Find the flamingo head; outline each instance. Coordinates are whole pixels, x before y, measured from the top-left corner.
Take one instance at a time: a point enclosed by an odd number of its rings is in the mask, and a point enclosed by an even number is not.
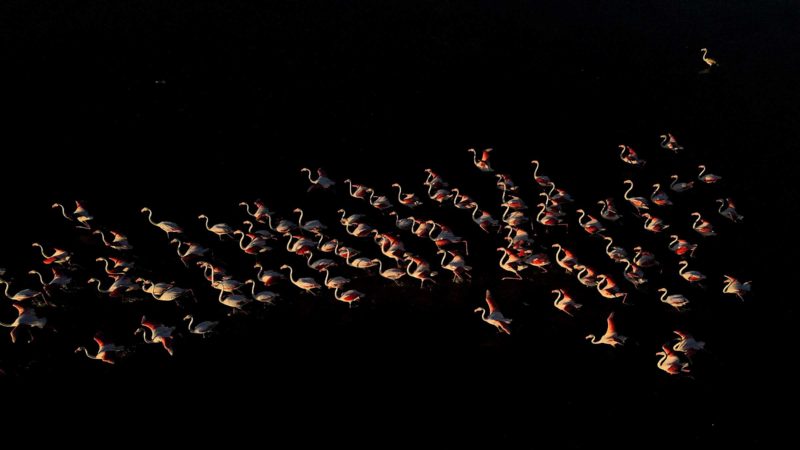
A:
[[[105,258],[101,257],[99,257],[94,260],[97,262],[101,262],[105,261]]]
[[[539,165],[539,161],[537,160],[533,160],[532,159],[531,164],[537,165],[537,166]]]
[[[661,288],[656,291],[660,292],[667,292],[667,289],[665,288]]]
[[[243,231],[239,230],[235,230],[233,234],[235,235],[240,234],[244,234]]]
[[[637,246],[633,248],[634,251],[639,252],[643,249],[642,248],[641,246]]]
[[[473,148],[471,148],[467,150],[469,152],[475,154],[476,152],[477,151]]]
[[[183,319],[184,321],[189,320],[190,320],[194,317],[191,315],[186,315]]]
[[[393,187],[401,188],[399,187],[401,187],[399,183],[394,183],[390,186]]]
[[[667,135],[660,135],[659,138],[663,139],[667,139]]]
[[[300,171],[301,173],[305,172],[309,172],[310,174],[310,169],[306,168],[301,168]]]
[[[702,48],[701,47],[700,52],[707,52],[707,48]]]
[[[299,213],[303,211],[299,208],[296,208],[292,211],[295,213]]]
[[[284,264],[279,268],[282,269],[290,268],[291,267],[285,264]]]
[[[150,211],[151,210],[147,207],[143,207],[145,208],[142,208],[140,212],[145,213]]]
[[[96,278],[90,278],[87,282],[87,284],[90,284],[95,282],[99,283],[99,280]]]
[[[698,212],[693,212],[692,211],[691,216],[695,216],[699,217],[702,215]]]
[[[482,307],[479,307],[475,309],[474,312],[482,312],[486,310]]]
[[[706,169],[706,166],[704,165],[698,165],[697,167],[702,170]]]
[[[198,219],[203,220],[203,219],[207,219],[207,216],[205,215],[200,215],[199,214]]]
[[[631,183],[629,184],[633,185],[633,181],[629,179],[627,179],[623,181],[623,184]]]

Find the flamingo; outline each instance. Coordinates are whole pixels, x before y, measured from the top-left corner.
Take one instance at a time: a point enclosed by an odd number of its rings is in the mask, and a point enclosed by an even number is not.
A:
[[[683,278],[687,281],[691,283],[698,283],[706,279],[705,275],[697,271],[685,271],[688,266],[688,261],[681,261],[677,264],[682,267],[681,268],[678,273]]]
[[[131,250],[133,247],[129,242],[127,237],[120,233],[113,231],[109,231],[114,237],[112,241],[107,241],[104,233],[100,230],[95,230],[92,234],[100,235],[102,241],[105,246],[119,251]]]
[[[509,230],[508,235],[504,239],[510,242],[509,243],[508,248],[521,249],[525,249],[530,247],[534,244],[534,240],[530,237],[530,233],[526,230],[521,228],[517,228],[507,225],[503,227]]]
[[[148,213],[148,221],[153,225],[161,229],[166,233],[168,238],[170,237],[170,233],[181,234],[183,233],[183,229],[174,222],[164,221],[156,223],[152,219],[152,212],[147,206],[141,209],[142,213]]]
[[[289,269],[289,278],[290,282],[302,290],[309,293],[313,295],[318,295],[314,290],[316,289],[320,289],[321,287],[313,278],[307,277],[295,279],[293,277],[293,268],[290,266],[285,264],[280,267],[281,270],[285,269]]]
[[[312,179],[311,170],[307,168],[301,168],[300,173],[307,172],[309,181],[313,184],[308,188],[308,193],[316,187],[328,190],[337,184],[331,179],[327,177],[325,171],[319,167],[317,170],[318,179],[314,180]]]
[[[653,267],[660,264],[656,259],[654,253],[645,250],[640,246],[638,246],[633,249],[635,253],[633,260],[635,264],[643,268]]]
[[[292,211],[299,214],[298,225],[303,229],[309,232],[316,234],[320,233],[328,227],[323,224],[318,220],[312,220],[305,223],[302,222],[304,213],[302,209],[297,208]]]
[[[660,137],[662,140],[660,144],[661,148],[672,151],[675,153],[677,153],[685,148],[678,144],[674,136],[669,133],[665,135],[661,135]]]
[[[454,234],[449,228],[444,225],[432,221],[428,221],[432,224],[428,237],[434,242],[438,249],[440,249],[449,244],[464,244],[465,250],[465,254],[469,256],[468,242],[463,238]],[[436,226],[440,227],[440,232],[435,236],[433,236],[433,232]]]
[[[337,266],[337,264],[334,260],[326,258],[320,259],[312,262],[313,253],[310,251],[306,253],[307,266],[314,270],[320,271],[326,270],[331,267]]]
[[[96,283],[98,292],[105,294],[109,294],[116,295],[120,292],[129,292],[141,289],[142,288],[127,276],[122,276],[118,278],[110,285],[108,289],[103,290],[101,287],[101,281],[96,278],[90,278],[87,282],[87,284]]]
[[[517,191],[518,187],[513,181],[508,174],[495,174],[498,180],[496,184],[499,189],[504,190]]]
[[[153,281],[139,277],[134,281],[141,284],[141,289],[146,293],[156,296],[161,296],[165,292],[174,287],[174,283],[168,283],[164,282],[154,283]]]
[[[201,257],[205,255],[209,250],[208,248],[202,246],[202,245],[191,242],[183,242],[176,238],[174,238],[169,242],[177,244],[176,250],[179,257],[184,265],[188,268],[188,260],[193,257]],[[188,247],[183,254],[180,249],[182,245],[187,245]]]
[[[577,259],[572,252],[557,243],[552,245],[552,248],[556,248],[556,259],[557,263],[560,267],[564,268],[567,273],[572,273],[573,269],[577,267],[578,263]]]
[[[680,357],[671,349],[666,345],[662,345],[662,351],[655,354],[662,357],[657,364],[658,368],[671,375],[676,375],[690,372],[689,363],[681,361]]]
[[[659,206],[668,206],[673,205],[672,201],[670,200],[668,195],[661,188],[660,184],[657,183],[653,185],[655,191],[651,194],[650,198],[653,203]]]
[[[577,209],[576,213],[580,214],[578,221],[579,225],[590,235],[598,235],[602,236],[602,232],[606,231],[604,227],[601,222],[592,216],[585,213],[584,209]],[[587,219],[585,221],[583,220],[586,215]]]
[[[73,221],[77,220],[81,225],[77,226],[77,228],[86,229],[91,229],[89,223],[93,218],[79,201],[75,201],[76,208],[73,212],[73,217],[69,217],[66,213],[65,208],[62,204],[56,203],[52,204],[52,208],[60,208],[63,216],[68,220]]]
[[[556,187],[556,185],[552,182],[549,183],[550,189],[551,190],[547,193],[551,200],[555,204],[561,204],[574,202],[574,200],[568,192],[562,189]]]
[[[368,201],[370,205],[377,209],[381,211],[391,208],[393,205],[390,200],[386,196],[380,195],[375,198],[375,191],[371,188],[369,188],[368,191],[370,194]]]
[[[399,279],[406,275],[406,271],[402,269],[396,268],[390,268],[385,271],[382,268],[382,260],[375,258],[377,259],[372,260],[378,265],[378,271],[379,275],[385,278],[393,281],[399,285]]]
[[[53,248],[53,253],[49,255],[46,254],[42,245],[37,242],[32,243],[32,247],[38,247],[43,258],[44,258],[43,263],[46,264],[57,264],[62,265],[70,263],[72,257],[71,253],[65,250],[58,248]]]
[[[241,223],[248,226],[247,232],[258,236],[263,239],[276,239],[275,235],[274,235],[269,231],[265,229],[253,230],[255,224],[251,221],[248,220]]]
[[[453,281],[456,282],[460,282],[464,280],[464,276],[471,279],[470,271],[472,270],[472,267],[467,265],[463,257],[457,253],[443,249],[436,252],[438,254],[442,254],[442,259],[440,263],[441,267],[452,272],[454,276]],[[445,263],[448,252],[452,257],[449,262]]]
[[[624,194],[624,199],[628,201],[637,211],[637,213],[641,213],[641,210],[649,210],[649,205],[647,199],[640,197],[630,197],[628,196],[631,191],[634,187],[633,181],[628,179],[629,180],[624,180],[623,184],[628,184],[630,185]]]
[[[143,315],[141,322],[142,327],[138,328],[134,334],[142,333],[145,343],[151,344],[161,344],[171,357],[174,353],[172,346],[172,334],[176,327],[169,327],[149,321]],[[148,339],[146,332],[148,329],[151,333],[151,337]]]
[[[599,283],[598,277],[593,270],[587,266],[577,264],[573,267],[578,270],[577,277],[578,281],[583,285],[587,287],[596,287]]]
[[[485,322],[496,327],[499,332],[503,332],[510,335],[510,330],[508,326],[513,320],[505,317],[498,309],[492,297],[490,290],[487,290],[485,296],[485,300],[488,306],[488,316],[485,308],[481,307],[476,308],[473,312],[481,312],[482,314],[481,319]]]
[[[476,150],[471,148],[467,151],[473,154],[473,162],[475,166],[483,172],[494,172],[489,162],[491,148],[486,149],[482,152],[482,156],[480,162],[477,158],[477,154]]]
[[[359,184],[355,184],[349,179],[345,179],[344,183],[348,184],[348,191],[351,197],[361,199],[366,199],[368,189],[366,186]]]
[[[650,231],[654,233],[658,233],[662,232],[671,226],[664,223],[665,222],[661,219],[648,213],[642,213],[642,217],[646,219],[644,225],[643,225],[645,230]]]
[[[574,316],[574,314],[583,306],[576,302],[562,289],[554,290],[550,292],[556,294],[556,298],[554,302],[554,306],[558,309],[564,312],[570,316]]]
[[[725,275],[724,278],[724,282],[723,293],[728,294],[736,295],[741,301],[744,301],[744,295],[751,291],[751,287],[752,281],[748,281],[743,283],[731,276]]]
[[[275,284],[280,280],[285,279],[285,276],[279,272],[274,271],[270,270],[264,270],[262,265],[259,263],[255,263],[254,268],[260,269],[256,277],[259,280],[266,286],[270,286]]]
[[[568,228],[568,224],[562,222],[560,218],[547,212],[546,210],[546,206],[544,203],[540,203],[535,206],[540,207],[540,210],[536,218],[537,222],[545,226],[563,226]],[[517,212],[514,214],[522,214]],[[509,224],[513,226],[513,224]],[[504,220],[505,222],[505,215]]]
[[[45,289],[49,287],[56,287],[62,289],[67,289],[69,284],[72,280],[72,278],[68,276],[64,275],[60,273],[54,268],[52,270],[53,278],[49,282],[45,282],[41,273],[35,270],[28,271],[28,274],[37,276],[40,282]]]
[[[703,62],[709,66],[709,69],[714,66],[718,66],[718,64],[716,60],[708,57],[707,55],[708,51],[707,48],[702,48],[701,50]]]
[[[91,355],[86,347],[83,346],[76,348],[75,353],[84,352],[89,359],[98,360],[108,364],[115,364],[112,354],[125,351],[125,347],[118,346],[110,342],[106,342],[101,338],[96,335],[93,339],[98,346],[98,349],[95,355]]]
[[[44,298],[43,294],[39,291],[28,289],[24,289],[19,291],[13,295],[9,295],[10,283],[0,278],[0,285],[5,284],[5,289],[4,293],[6,297],[13,301],[23,301],[31,299],[40,296]]]
[[[256,293],[255,290],[255,281],[251,279],[244,281],[245,284],[251,284],[251,296],[255,301],[272,305],[279,296],[277,293],[267,290]]]
[[[349,283],[351,280],[345,277],[338,276],[330,279],[330,272],[327,268],[323,269],[326,275],[323,284],[330,289],[342,288]]]
[[[209,218],[205,215],[199,215],[198,219],[205,221],[205,228],[209,231],[217,235],[221,241],[223,236],[232,237],[231,235],[235,232],[232,227],[225,223],[218,223],[212,226],[209,226]]]
[[[540,164],[538,160],[532,160],[531,163],[535,166],[533,175],[535,181],[539,186],[543,187],[547,187],[551,182],[550,178],[544,175],[538,175],[538,172]]]
[[[415,223],[415,219],[412,215],[406,218],[402,218],[394,211],[392,211],[388,214],[395,217],[395,224],[398,229],[405,230],[410,230]]]
[[[676,235],[670,235],[671,241],[669,244],[669,249],[677,255],[679,256],[683,256],[687,254],[691,257],[694,257],[694,253],[697,248],[697,244],[692,244],[685,240],[681,239]]]
[[[617,146],[622,149],[620,156],[622,161],[633,166],[639,167],[643,167],[646,165],[646,161],[640,158],[636,152],[630,146],[624,145]]]
[[[428,194],[429,198],[441,204],[453,198],[453,193],[445,189],[438,189],[433,193],[434,186],[433,184],[429,185]]]
[[[613,245],[613,238],[609,237],[604,237],[604,240],[608,241],[605,251],[608,257],[613,261],[617,263],[622,263],[628,256],[628,255],[625,249],[621,247]]]
[[[364,294],[356,290],[350,290],[343,292],[340,296],[338,287],[334,289],[334,297],[338,300],[347,303],[352,308],[353,303],[360,300],[364,297]]]
[[[673,307],[679,311],[684,311],[687,306],[689,302],[688,298],[680,294],[676,294],[668,295],[667,288],[659,288],[658,292],[662,293],[660,300],[661,302]]]
[[[471,197],[465,194],[461,193],[458,188],[453,188],[452,192],[454,195],[453,200],[454,206],[458,209],[467,210],[475,208],[477,204]]]
[[[515,254],[506,248],[498,247],[496,250],[504,252],[499,261],[499,266],[504,270],[513,273],[516,277],[504,277],[500,280],[524,280],[519,271],[525,268],[523,261]]]
[[[492,228],[499,228],[500,223],[497,219],[493,218],[489,212],[485,211],[480,211],[480,216],[478,216],[479,212],[479,207],[477,203],[473,206],[472,221],[479,226],[482,230],[488,234]]]
[[[249,204],[246,202],[240,202],[239,205],[244,207],[248,215],[252,216],[255,220],[263,223],[263,218],[273,213],[265,206],[265,205],[261,200],[257,200],[253,203],[257,208],[255,212],[251,212]]]
[[[705,220],[703,220],[701,214],[698,212],[694,212],[690,214],[692,217],[696,217],[696,219],[692,226],[693,229],[702,236],[707,237],[712,236],[716,236],[716,232],[714,231],[711,223]]]
[[[218,298],[218,302],[233,309],[232,313],[233,312],[242,311],[243,307],[252,302],[252,299],[246,296],[238,294],[231,294],[224,297],[225,291],[220,289],[220,293]]]
[[[411,263],[407,264],[406,271],[409,276],[413,278],[419,279],[421,283],[421,288],[425,288],[424,287],[425,280],[433,283],[436,281],[431,278],[437,275],[437,272],[431,271],[429,265],[418,258],[415,258],[407,254],[407,257],[413,260],[417,265],[417,266],[412,273],[411,267]]]
[[[219,324],[219,321],[204,321],[197,324],[193,326],[194,318],[191,314],[184,317],[183,321],[189,320],[189,323],[187,327],[189,332],[193,334],[200,334],[204,338],[206,338],[208,334],[212,333]]]
[[[594,334],[587,335],[584,339],[590,340],[592,344],[606,344],[615,347],[624,345],[627,339],[627,337],[621,335],[616,331],[616,327],[614,321],[615,312],[611,312],[607,318],[607,328],[605,334],[598,339]]]
[[[718,211],[720,215],[734,222],[743,222],[743,217],[736,211],[734,202],[729,198],[715,200],[721,204]]]
[[[600,295],[608,299],[622,298],[622,303],[627,305],[627,296],[629,295],[621,290],[614,280],[606,275],[598,275],[596,278],[598,282],[595,287]]]
[[[365,218],[365,214],[353,214],[347,217],[346,216],[346,212],[344,209],[340,209],[336,212],[342,214],[340,221],[341,224],[345,226],[354,225],[358,225]]]
[[[505,208],[504,212],[501,218],[502,221],[509,225],[513,227],[519,227],[529,222],[529,218],[525,216],[525,214],[519,211],[511,211],[510,206],[506,204],[500,206]],[[540,206],[540,204],[536,206]]]
[[[615,206],[612,198],[606,198],[606,199],[596,202],[602,206],[600,214],[602,218],[614,222],[621,218]]]
[[[702,170],[699,172],[697,179],[707,184],[713,184],[719,182],[723,177],[710,173],[706,173],[707,169],[705,165],[698,165],[698,168]]]
[[[357,258],[351,261],[352,256],[348,250],[346,256],[346,263],[352,267],[356,268],[365,269],[375,266],[376,264],[373,260],[368,258],[362,257]]]
[[[234,231],[234,235],[241,235],[239,241],[239,246],[242,251],[248,254],[255,255],[259,253],[264,253],[272,249],[271,247],[267,246],[264,238],[258,235],[249,233],[246,234],[240,230]],[[245,237],[252,239],[245,247],[244,242]]]
[[[394,183],[390,186],[398,189],[398,202],[410,208],[413,208],[422,205],[422,203],[416,195],[412,193],[403,194],[401,185],[398,183]]]
[[[533,254],[529,251],[526,251],[526,255],[527,254],[523,260],[523,263],[540,269],[544,273],[548,272],[545,266],[548,266],[550,263],[549,257],[544,253],[539,253]]]
[[[448,187],[448,183],[439,175],[429,168],[425,169],[425,171],[428,175],[425,182],[423,184],[431,187],[435,189],[443,188]]]
[[[19,304],[14,304],[12,305],[18,312],[18,317],[11,323],[4,323],[0,322],[0,326],[8,328],[11,328],[10,335],[12,343],[16,343],[17,335],[20,326],[37,327],[35,328],[43,329],[47,322],[47,318],[38,318],[33,308],[23,306]],[[31,334],[31,340],[34,338]]]
[[[672,350],[683,353],[687,355],[690,359],[696,352],[704,350],[705,346],[705,342],[701,341],[698,341],[688,333],[676,330],[672,332],[678,336],[678,342],[673,345]]]
[[[694,181],[684,182],[679,182],[678,180],[679,176],[675,174],[670,177],[673,181],[670,184],[670,189],[677,193],[688,191],[694,187]]]
[[[623,275],[630,282],[637,288],[647,282],[645,275],[642,269],[627,258],[622,262],[626,264]]]
[[[273,227],[272,222],[272,216],[267,214],[268,224],[270,229],[279,233],[284,234],[288,233],[297,228],[297,224],[291,221],[284,219],[280,220],[277,225]]]
[[[156,300],[165,302],[178,300],[181,296],[182,297],[189,295],[194,296],[192,289],[186,289],[174,286],[164,291],[162,291],[158,296],[154,290],[151,294]]]

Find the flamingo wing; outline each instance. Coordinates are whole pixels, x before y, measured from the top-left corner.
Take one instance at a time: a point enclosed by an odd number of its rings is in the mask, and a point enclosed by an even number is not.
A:
[[[611,313],[610,313],[607,319],[607,329],[606,334],[611,334],[616,333],[616,329],[615,324],[613,319],[615,313],[613,312]]]
[[[497,309],[496,305],[489,290],[486,291],[485,299],[487,304],[489,308],[489,315],[490,315],[494,314]]]
[[[490,155],[491,149],[487,149],[483,151],[481,160],[484,162],[488,162]]]
[[[101,347],[101,349],[106,345],[102,339],[96,336],[93,339],[97,344],[100,349]]]
[[[19,315],[22,315],[25,311],[25,307],[19,304],[16,304],[16,303],[12,305],[18,312]]]

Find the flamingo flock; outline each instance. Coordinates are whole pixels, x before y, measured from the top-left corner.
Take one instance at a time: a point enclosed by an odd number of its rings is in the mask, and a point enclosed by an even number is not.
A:
[[[713,279],[705,275],[702,254],[706,242],[723,238],[727,228],[716,228],[715,213],[734,226],[744,221],[733,200],[719,192],[724,186],[721,177],[708,172],[706,165],[698,165],[697,183],[649,164],[631,146],[622,144],[619,156],[630,175],[619,181],[617,195],[582,200],[568,193],[555,178],[543,174],[545,167],[539,160],[531,160],[530,179],[517,183],[490,159],[494,151],[469,149],[476,172],[486,183],[458,186],[432,167],[420,174],[421,186],[411,187],[395,182],[382,187],[397,190],[396,200],[376,188],[343,179],[343,193],[323,169],[299,171],[307,176],[309,199],[323,199],[340,216],[339,224],[322,222],[299,207],[292,210],[297,222],[279,215],[262,200],[233,202],[245,216],[215,223],[205,213],[195,216],[202,226],[184,226],[163,219],[169,212],[140,208],[145,220],[168,235],[166,241],[157,232],[129,239],[118,227],[90,214],[81,201],[71,213],[59,202],[51,206],[73,225],[73,233],[90,235],[102,250],[93,267],[76,264],[74,257],[86,253],[83,249],[66,250],[33,243],[53,275],[48,281],[39,269],[26,269],[40,287],[0,269],[0,282],[9,307],[0,307],[0,326],[10,328],[10,340],[17,345],[34,342],[36,335],[60,326],[46,319],[51,308],[69,308],[66,298],[93,285],[97,295],[125,302],[156,302],[159,320],[132,316],[128,330],[88,330],[84,339],[74,343],[76,354],[112,365],[147,344],[159,344],[164,355],[172,357],[189,338],[213,339],[233,317],[286,302],[330,300],[348,310],[379,301],[380,294],[361,281],[373,276],[386,289],[436,289],[449,285],[487,283],[502,286],[545,280],[555,298],[549,296],[563,321],[585,316],[597,324],[584,339],[616,350],[640,339],[627,333],[628,310],[652,303],[678,323],[706,293]],[[707,346],[682,329],[664,337],[655,366],[671,376],[691,373],[693,357]],[[512,335],[517,323],[500,311],[520,312],[520,300],[487,288],[482,300],[470,297],[475,312],[501,335]],[[147,241],[162,250],[161,258],[174,259],[195,282],[187,286],[136,262],[138,243]],[[464,235],[480,236],[480,248],[497,249],[499,271],[475,274],[474,258],[488,259]],[[744,302],[750,293],[752,282],[725,275],[719,292]],[[681,159],[689,153],[670,132],[649,147]],[[217,248],[236,248],[250,273],[229,273],[230,262],[217,257]],[[708,197],[707,206],[682,217],[671,212],[690,195]],[[496,204],[479,204],[469,191],[495,187]],[[453,224],[432,219],[425,209],[452,210]],[[648,198],[639,194],[650,191],[639,179],[654,172],[659,181]],[[92,354],[85,344],[92,338],[97,347]],[[357,210],[341,208],[346,198]],[[624,243],[633,240],[642,244],[625,248]],[[111,336],[125,345],[116,345],[106,336]],[[660,284],[672,280],[671,289]],[[210,304],[217,312],[209,317]],[[446,270],[453,277],[440,276]]]

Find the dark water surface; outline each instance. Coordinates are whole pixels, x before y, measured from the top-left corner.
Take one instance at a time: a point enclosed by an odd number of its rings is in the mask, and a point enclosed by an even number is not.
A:
[[[81,198],[101,226],[126,232],[140,262],[159,278],[198,288],[200,303],[187,308],[206,319],[226,314],[197,272],[183,269],[163,233],[148,224],[138,209],[150,205],[157,220],[176,220],[195,239],[211,246],[239,280],[250,276],[251,259],[202,230],[197,214],[236,225],[244,218],[237,202],[261,198],[282,216],[299,206],[343,236],[334,210],[368,212],[383,230],[391,224],[363,203],[345,196],[345,177],[389,195],[394,180],[422,195],[425,168],[433,168],[500,216],[493,178],[477,172],[464,149],[493,147],[492,165],[514,177],[530,206],[537,204],[529,160],[539,158],[544,172],[591,210],[595,201],[613,195],[630,222],[611,232],[627,249],[644,242],[672,269],[677,262],[664,248],[664,238],[647,236],[622,202],[622,180],[633,176],[640,196],[674,172],[690,179],[701,162],[725,178],[722,184],[674,196],[675,209],[658,213],[682,236],[701,245],[692,267],[709,275],[708,290],[690,288],[672,272],[654,276],[648,292],[633,295],[637,306],[620,310],[620,329],[632,343],[617,351],[587,344],[582,336],[603,331],[610,306],[557,270],[521,283],[500,282],[495,242],[478,231],[465,212],[426,206],[420,214],[445,222],[470,241],[474,282],[454,286],[443,273],[436,288],[421,290],[411,281],[398,288],[366,275],[352,284],[370,297],[352,310],[324,295],[314,299],[283,287],[284,303],[225,321],[214,339],[178,338],[173,359],[155,346],[141,346],[113,368],[71,353],[102,329],[120,344],[134,344],[132,333],[142,313],[173,325],[185,314],[172,304],[124,303],[88,291],[69,298],[70,307],[43,313],[59,332],[38,332],[36,343],[13,345],[0,334],[1,383],[55,396],[95,390],[98,410],[121,412],[143,391],[172,415],[192,414],[209,421],[255,423],[263,432],[280,433],[287,421],[300,439],[363,440],[401,437],[463,440],[476,433],[498,443],[557,443],[568,448],[643,441],[763,444],[776,434],[769,422],[775,403],[794,398],[785,350],[797,313],[778,279],[789,261],[798,204],[789,159],[798,127],[798,5],[794,2],[527,2],[37,2],[17,1],[1,6],[4,170],[0,262],[16,280],[30,282],[24,272],[42,265],[30,242],[67,246],[97,276],[94,258],[106,253],[97,241],[73,230],[49,205]],[[712,350],[695,358],[694,379],[667,376],[657,369],[655,353],[676,327],[685,327]],[[541,235],[541,244],[560,241],[602,271],[614,273],[625,290],[634,291],[602,254],[602,246],[575,226],[568,234]],[[514,322],[512,336],[498,335],[472,312],[490,287]],[[308,193],[298,168],[323,166],[339,184],[337,193]],[[754,281],[754,292],[745,304],[719,294],[723,273]],[[657,302],[655,291],[662,283],[694,300],[692,311],[678,315]],[[567,288],[587,309],[574,321],[553,308],[550,289]],[[714,213],[714,198],[733,197],[747,222],[735,227]],[[704,239],[692,233],[688,213],[701,209],[718,228],[720,237]],[[626,169],[617,157],[620,143],[631,145],[649,162],[644,172]],[[688,150],[678,158],[657,147],[659,134],[673,132]],[[302,261],[279,250],[262,260],[271,267]],[[283,421],[234,417],[244,404]],[[706,46],[721,65],[705,75],[699,48]],[[343,431],[318,436],[312,431],[347,423]],[[431,248],[404,237],[433,262]],[[371,256],[378,256],[373,244],[357,244]],[[0,319],[9,321],[14,310],[3,306]]]

